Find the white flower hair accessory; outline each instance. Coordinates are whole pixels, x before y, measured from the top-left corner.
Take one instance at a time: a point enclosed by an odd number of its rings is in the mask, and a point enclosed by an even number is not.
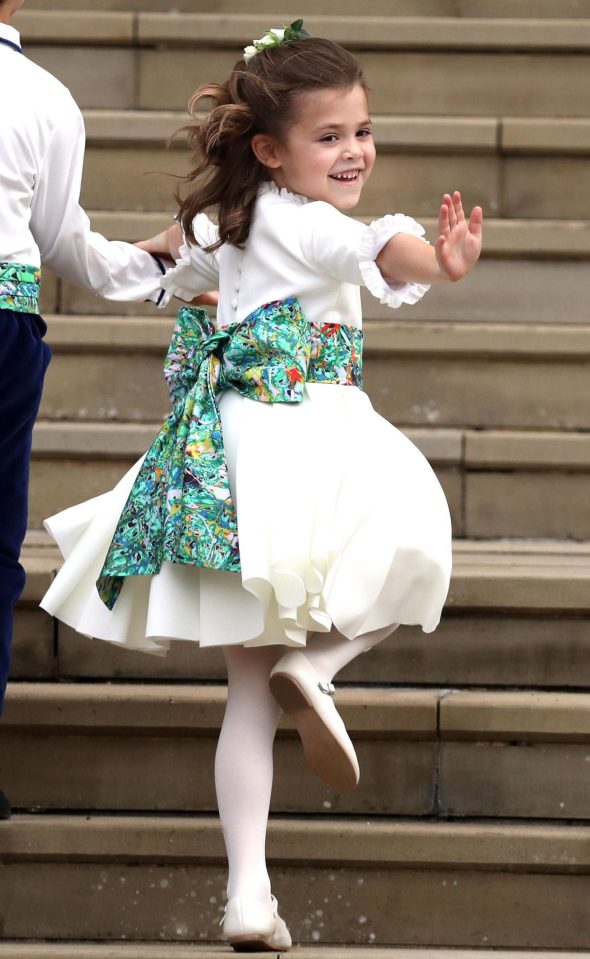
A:
[[[308,38],[310,36],[303,27],[303,19],[299,19],[288,26],[283,28],[273,28],[265,33],[259,40],[254,40],[252,44],[244,48],[244,59],[247,63],[258,53],[263,50],[274,47],[278,47],[287,42],[295,40]]]

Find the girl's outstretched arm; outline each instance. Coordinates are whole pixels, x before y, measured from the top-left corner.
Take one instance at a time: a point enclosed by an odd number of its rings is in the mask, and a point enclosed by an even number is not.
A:
[[[462,206],[460,193],[456,191],[453,195],[445,194],[439,213],[439,236],[434,247],[426,244],[422,240],[408,234],[398,233],[387,242],[377,257],[376,262],[384,278],[395,283],[411,282],[431,283],[449,280],[455,282],[467,274],[478,260],[481,250],[483,213],[481,207],[475,206],[467,222]]]

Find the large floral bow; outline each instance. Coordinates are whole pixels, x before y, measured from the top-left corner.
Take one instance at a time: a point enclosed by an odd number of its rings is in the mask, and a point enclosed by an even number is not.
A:
[[[296,299],[291,299],[263,306],[244,321],[216,333],[206,311],[189,307],[181,308],[166,360],[165,374],[174,407],[148,451],[121,516],[97,584],[100,597],[107,606],[113,609],[125,576],[158,573],[164,560],[235,572],[240,568],[236,510],[231,496],[216,394],[230,387],[246,396],[264,402],[299,402],[302,398],[311,351],[310,329]]]

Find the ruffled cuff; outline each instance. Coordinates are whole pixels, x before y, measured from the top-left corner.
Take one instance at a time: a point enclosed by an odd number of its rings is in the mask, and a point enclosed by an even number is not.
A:
[[[410,282],[390,283],[384,278],[375,261],[379,253],[389,239],[399,233],[407,233],[423,239],[425,230],[413,219],[403,214],[389,214],[368,225],[361,239],[359,254],[359,266],[362,279],[367,288],[381,303],[393,308],[398,308],[404,304],[414,304],[420,300],[430,288],[430,285]]]
[[[195,279],[195,272],[190,253],[192,249],[184,242],[179,248],[179,257],[176,261],[174,266],[167,270],[165,274],[161,277],[160,282],[163,292],[162,298],[158,303],[159,308],[165,307],[173,296],[190,302],[197,294],[194,287]]]

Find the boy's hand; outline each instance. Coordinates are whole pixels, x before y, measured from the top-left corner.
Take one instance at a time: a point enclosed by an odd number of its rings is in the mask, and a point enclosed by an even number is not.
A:
[[[219,299],[219,291],[211,291],[199,295],[189,302],[193,305],[206,306],[208,305],[213,306],[217,306]]]
[[[149,239],[137,242],[135,245],[148,252],[169,259],[177,260],[179,256],[179,248],[183,241],[183,235],[180,226],[175,223],[166,230]]]
[[[460,193],[456,191],[452,196],[445,193],[439,214],[439,235],[435,248],[436,257],[440,270],[452,281],[457,281],[467,274],[477,261],[481,253],[483,212],[480,206],[475,206],[467,222],[462,206]]]

